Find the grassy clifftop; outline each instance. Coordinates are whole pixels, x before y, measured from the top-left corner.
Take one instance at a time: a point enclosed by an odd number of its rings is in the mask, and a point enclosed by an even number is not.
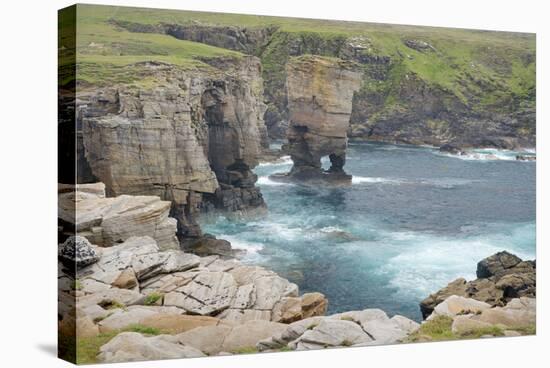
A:
[[[128,81],[137,75],[124,66],[142,61],[161,61],[187,68],[208,68],[203,59],[221,56],[241,57],[244,53],[253,54],[261,58],[268,106],[266,121],[269,126],[287,118],[284,67],[289,57],[310,54],[348,59],[360,62],[364,70],[364,81],[355,101],[351,124],[357,124],[355,132],[359,136],[384,137],[387,133],[382,126],[400,121],[390,129],[405,132],[395,139],[407,140],[408,135],[437,135],[435,142],[451,139],[462,132],[455,130],[459,120],[470,119],[495,121],[506,115],[516,119],[511,128],[496,128],[534,141],[535,76],[536,40],[533,34],[321,20],[217,13],[86,5],[78,5],[78,22],[77,54],[79,66],[79,78],[92,83]],[[414,125],[418,119],[422,126]]]
[[[77,23],[76,52],[76,58],[78,66],[78,78],[80,82],[86,82],[99,85],[113,83],[128,83],[139,79],[139,67],[136,63],[151,61],[169,63],[185,69],[194,68],[210,68],[200,59],[224,56],[239,58],[243,56],[239,52],[195,42],[180,40],[168,35],[149,33],[132,33],[111,23],[118,12],[116,7],[105,6],[77,5],[76,19]],[[71,62],[70,58],[66,59],[61,58],[60,63]],[[60,29],[66,29],[67,23],[60,23]],[[72,41],[67,34],[66,43]],[[132,64],[134,68],[124,68]]]

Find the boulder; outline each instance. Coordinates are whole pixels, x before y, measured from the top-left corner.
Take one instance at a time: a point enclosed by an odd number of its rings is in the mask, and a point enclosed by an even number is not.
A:
[[[122,270],[118,277],[113,281],[112,286],[119,288],[128,289],[132,289],[138,285],[138,279],[137,281],[136,275],[133,269],[131,268],[127,268],[123,270]]]
[[[373,320],[381,319],[382,320],[388,320],[389,318],[385,312],[380,309],[372,308],[359,311],[350,311],[332,315],[328,318],[347,320],[352,321],[361,325]]]
[[[256,292],[256,299],[252,309],[267,310],[272,310],[277,302],[284,297],[298,297],[298,286],[279,276],[274,275],[272,276],[266,276],[260,277],[254,280],[254,284]]]
[[[391,319],[372,319],[361,324],[365,332],[375,340],[372,342],[368,342],[362,345],[370,345],[374,344],[378,345],[385,344],[393,344],[399,342],[407,336],[409,332],[401,327],[399,323]]]
[[[340,346],[349,346],[371,342],[373,339],[357,324],[350,321],[325,318],[320,321],[318,325],[309,330],[305,331],[301,336],[288,344],[291,348],[299,350],[306,350]]]
[[[328,301],[326,297],[322,294],[317,292],[311,293],[306,293],[301,296],[301,302],[302,318],[308,318],[314,316],[320,316],[325,315],[328,307]]]
[[[95,325],[93,321],[89,316],[84,315],[77,317],[75,325],[76,329],[76,337],[79,338],[93,337],[98,335],[100,331],[97,325]]]
[[[100,352],[98,356],[98,360],[103,363],[112,363],[136,361],[183,358],[189,358],[206,356],[203,352],[193,347],[179,343],[175,337],[166,335],[153,336],[147,337],[135,332],[124,332],[119,334],[100,348]]]
[[[536,297],[536,261],[523,261],[516,256],[504,251],[495,254],[479,262],[477,268],[478,279],[470,281],[460,278],[451,282],[445,287],[427,297],[420,303],[420,307],[423,317],[426,318],[431,314],[436,306],[452,295],[462,296],[467,298],[471,298],[488,303],[492,306],[502,306],[512,299],[520,297]]]
[[[410,334],[414,332],[420,328],[420,324],[410,319],[400,315],[396,315],[391,318],[391,319],[399,328],[400,329],[404,331],[408,334]]]
[[[71,270],[79,269],[92,264],[98,261],[100,257],[99,255],[89,241],[84,237],[78,235],[69,237],[61,246],[59,250],[59,258],[65,267]]]
[[[226,240],[222,239],[216,239],[215,237],[208,234],[204,236],[187,246],[190,251],[200,256],[218,255],[224,257],[235,257],[243,254],[243,250],[235,250],[231,248],[231,243]]]
[[[446,299],[441,303],[436,306],[433,312],[427,319],[430,320],[438,316],[447,316],[452,317],[456,316],[460,314],[472,314],[480,313],[484,310],[492,308],[488,303],[481,302],[474,299],[461,297],[461,296],[452,295]]]
[[[258,342],[275,334],[280,334],[286,329],[286,325],[284,324],[274,322],[259,320],[253,320],[233,327],[231,330],[226,336],[222,345],[222,351],[234,352],[240,349],[253,347],[255,348]]]
[[[533,327],[536,323],[536,299],[523,297],[521,298],[512,300],[505,307],[495,307],[487,310],[483,310],[481,314],[471,317],[476,320],[494,325],[505,326],[510,329],[528,327]]]
[[[182,344],[190,345],[198,349],[208,355],[214,355],[222,351],[223,344],[226,337],[231,331],[231,327],[226,325],[212,325],[210,326],[204,326],[195,328],[179,334],[175,336],[178,342]]]
[[[274,322],[289,323],[299,320],[303,318],[302,307],[302,302],[301,298],[295,297],[283,297],[280,301],[276,303],[273,309],[271,318]]]
[[[452,333],[462,335],[472,333],[481,329],[488,328],[492,326],[492,324],[472,318],[472,315],[460,315],[453,318],[452,329]]]
[[[478,278],[488,278],[494,276],[501,276],[506,273],[506,271],[511,269],[523,261],[518,257],[505,251],[502,251],[484,259],[478,263],[476,273]]]

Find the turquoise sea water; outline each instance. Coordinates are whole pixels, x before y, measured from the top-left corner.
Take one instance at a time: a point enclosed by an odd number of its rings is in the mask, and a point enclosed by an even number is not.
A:
[[[288,156],[277,163],[262,164],[255,169],[259,177],[258,183],[269,209],[265,217],[244,220],[228,219],[221,215],[201,220],[205,231],[230,241],[235,248],[242,248],[249,251],[242,261],[267,267],[298,284],[302,292],[320,291],[329,298],[329,313],[368,308],[381,308],[390,315],[401,314],[417,320],[421,318],[418,303],[425,297],[458,277],[474,279],[477,261],[500,250],[507,250],[525,259],[535,259],[535,163],[515,161],[515,152],[488,150],[479,150],[467,156],[455,157],[441,154],[434,148],[368,143],[349,145],[346,171],[353,175],[352,185],[344,188],[313,188],[271,181],[268,176],[275,173],[288,171],[292,164]]]

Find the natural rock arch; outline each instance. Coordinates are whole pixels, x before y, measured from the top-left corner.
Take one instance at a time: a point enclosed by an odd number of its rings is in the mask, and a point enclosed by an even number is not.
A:
[[[290,123],[287,135],[288,143],[284,148],[290,155],[294,165],[287,177],[303,181],[322,180],[350,181],[351,177],[345,173],[344,168],[346,160],[347,136],[354,92],[360,88],[361,76],[357,64],[344,60],[314,56],[304,56],[291,59],[287,65],[287,89]],[[326,171],[322,169],[321,160],[323,156],[328,156],[331,162],[331,168]]]

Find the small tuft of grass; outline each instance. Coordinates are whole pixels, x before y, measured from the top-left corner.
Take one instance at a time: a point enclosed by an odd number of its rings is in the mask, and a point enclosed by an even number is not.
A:
[[[446,316],[439,316],[422,324],[420,328],[406,339],[405,342],[439,341],[466,339],[476,339],[486,335],[497,336],[504,336],[504,330],[500,327],[495,325],[471,330],[467,332],[456,334],[452,332],[452,328],[453,318]]]
[[[159,300],[163,298],[163,294],[157,292],[153,292],[146,296],[144,303],[146,305],[152,305],[156,304]]]
[[[109,313],[103,316],[97,317],[93,319],[93,322],[96,324],[102,321],[112,315],[112,313]]]
[[[131,332],[135,332],[143,334],[148,335],[154,336],[162,334],[162,331],[156,328],[152,327],[145,326],[137,324],[133,325],[132,325],[125,329],[125,331]]]
[[[254,346],[246,346],[248,347],[243,347],[236,349],[231,352],[234,354],[250,354],[257,353],[258,351],[258,349]]]
[[[73,290],[82,290],[83,287],[81,282],[79,282],[81,281],[77,279],[75,280],[74,281],[72,286]]]
[[[504,336],[504,332],[503,329],[497,326],[489,326],[491,327],[486,327],[473,330],[466,333],[459,334],[456,338],[461,339],[459,338],[466,339],[476,339],[486,335],[499,336]]]
[[[106,302],[98,304],[105,309],[110,310],[117,309],[121,309],[125,310],[127,309],[126,305],[117,301],[108,301]]]
[[[351,346],[354,344],[349,340],[345,339],[343,340],[341,345],[347,347]]]
[[[523,335],[536,335],[536,325],[532,324],[534,325],[525,326],[510,328],[510,330],[516,331],[522,334]]]
[[[281,352],[283,352],[294,351],[291,348],[286,345],[278,349],[280,353]]]
[[[98,335],[93,337],[77,338],[76,353],[76,364],[92,364],[97,363],[97,356],[99,353],[101,347],[107,343],[121,331],[111,331],[106,333],[102,333]]]
[[[408,340],[412,342],[425,341],[425,336],[429,337],[433,341],[438,341],[451,340],[456,338],[451,329],[453,319],[447,316],[439,316],[435,318],[422,324],[420,328],[415,332],[409,336]]]

